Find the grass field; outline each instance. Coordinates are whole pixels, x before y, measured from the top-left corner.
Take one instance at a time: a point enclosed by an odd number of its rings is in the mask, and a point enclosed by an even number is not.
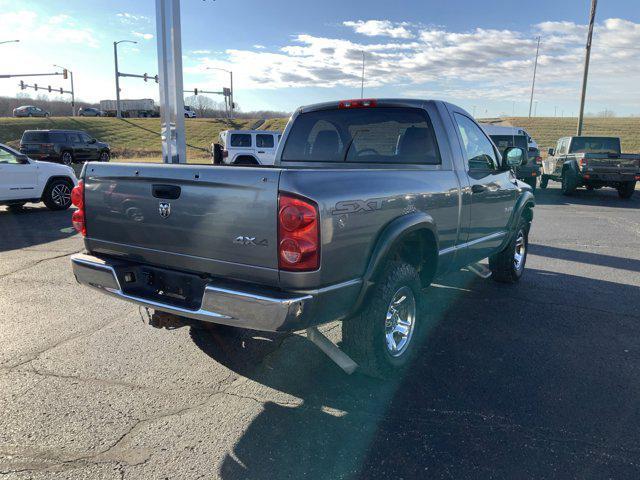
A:
[[[523,127],[536,141],[544,153],[548,148],[556,146],[557,140],[561,137],[575,135],[577,124],[577,118],[537,117],[533,118],[521,117],[492,119],[492,121],[501,120],[501,124]],[[621,117],[619,118],[585,118],[583,126],[583,135],[608,136],[620,136],[623,152],[628,153],[640,153],[640,117]]]
[[[70,129],[83,130],[95,138],[110,144],[115,159],[129,159],[133,158],[159,161],[161,156],[160,122],[159,118],[140,119],[132,119],[68,117],[53,117],[48,119],[42,118],[0,118],[0,142],[17,147],[24,130],[31,129]],[[212,142],[217,140],[220,131],[231,128],[245,129],[250,128],[257,121],[253,120],[235,120],[230,123],[223,119],[185,119],[187,142],[187,155],[190,161],[201,161],[210,158],[210,147]]]
[[[83,130],[102,141],[109,143],[112,149],[114,160],[161,161],[160,119],[137,119],[52,117],[48,119],[38,118],[0,118],[0,143],[18,146],[23,131],[27,129],[46,129],[50,128]],[[190,162],[200,163],[209,161],[211,143],[217,140],[220,131],[228,128],[241,129],[251,128],[257,120],[235,120],[230,123],[223,119],[185,119],[188,149],[187,155]],[[525,128],[537,142],[544,153],[548,147],[554,147],[558,138],[574,134],[577,122],[575,118],[516,117],[490,120]],[[640,118],[586,118],[584,124],[584,135],[598,135],[621,136],[623,151],[627,153],[640,153]],[[265,130],[283,130],[288,120],[287,118],[266,119],[259,128]]]

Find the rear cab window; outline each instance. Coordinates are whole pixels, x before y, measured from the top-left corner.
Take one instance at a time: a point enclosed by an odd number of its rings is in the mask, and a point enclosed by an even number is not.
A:
[[[423,164],[436,165],[441,163],[440,153],[431,121],[426,111],[420,108],[400,107],[376,107],[370,108],[324,110],[302,113],[296,119],[286,140],[282,155],[282,162],[334,162],[357,163],[413,164]]]
[[[599,153],[606,154],[610,153],[617,154],[621,153],[620,141],[619,138],[613,137],[573,137],[571,141],[569,153]]]
[[[251,134],[231,134],[230,143],[230,147],[252,147],[252,141]]]

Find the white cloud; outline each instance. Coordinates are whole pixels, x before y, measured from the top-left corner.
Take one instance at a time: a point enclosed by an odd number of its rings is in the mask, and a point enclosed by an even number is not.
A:
[[[94,48],[98,47],[99,43],[93,30],[83,27],[78,27],[76,22],[72,17],[62,14],[46,18],[40,18],[36,12],[28,10],[20,10],[20,11],[0,13],[0,21],[3,35],[13,38],[23,38],[31,42],[42,42],[48,44],[79,44]],[[29,33],[26,39],[25,32]]]
[[[549,100],[557,101],[577,96],[584,58],[585,26],[570,22],[546,22],[533,26],[529,32],[480,28],[464,32],[451,31],[444,28],[414,27],[412,37],[392,37],[386,43],[371,43],[301,34],[278,50],[227,50],[225,60],[206,58],[189,71],[202,72],[206,66],[216,66],[233,70],[239,88],[272,89],[302,87],[359,87],[363,50],[366,58],[366,87],[392,87],[410,91],[425,91],[425,85],[434,85],[435,89],[462,97],[505,99],[525,98],[530,87],[537,34],[543,34],[538,69],[537,92]],[[640,107],[640,89],[636,88],[635,81],[640,75],[640,24],[621,19],[607,19],[595,26],[589,89],[590,98],[608,98],[613,102],[620,101],[620,91],[624,92],[624,104]],[[356,25],[355,31],[367,38],[384,27],[397,28],[399,24],[376,20],[377,29],[363,27],[371,22],[343,22],[347,26]]]
[[[407,22],[393,22],[386,20],[369,20],[365,21],[361,20],[355,21],[347,21],[343,22],[343,25],[354,29],[356,33],[362,34],[368,36],[385,36],[393,38],[412,38],[415,36],[407,28],[410,24]]]
[[[141,38],[145,40],[150,40],[154,38],[154,35],[150,33],[144,33],[136,31],[132,31],[131,34],[136,37]]]
[[[201,50],[194,50],[193,49],[192,54],[197,55],[208,55],[212,53],[211,50],[203,49],[199,49]]]
[[[147,16],[134,14],[127,12],[122,12],[116,14],[121,23],[126,24],[149,23],[151,19]]]
[[[259,44],[255,44],[252,46],[256,49],[264,49],[267,48],[263,45]]]

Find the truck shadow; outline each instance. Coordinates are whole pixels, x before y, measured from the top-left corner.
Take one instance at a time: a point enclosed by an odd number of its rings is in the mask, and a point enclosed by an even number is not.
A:
[[[635,447],[640,436],[640,413],[634,404],[640,393],[640,357],[635,340],[640,334],[637,309],[638,287],[539,270],[529,270],[519,286],[506,286],[482,280],[464,272],[450,276],[444,284],[426,291],[432,322],[415,361],[403,374],[385,382],[360,375],[346,376],[309,342],[299,335],[269,335],[226,329],[209,331],[191,330],[194,341],[207,355],[248,378],[251,386],[236,392],[262,402],[261,410],[223,461],[218,474],[224,479],[451,478],[638,477],[640,454]],[[575,286],[584,297],[594,296],[593,305],[561,292]]]
[[[0,207],[0,252],[35,246],[70,237],[77,234],[71,225],[72,210],[60,211],[50,211],[40,202],[39,204],[27,204],[23,209],[16,211],[10,210],[6,207]]]
[[[542,189],[538,188],[535,193],[535,197],[537,205],[572,205],[601,206],[630,209],[636,209],[640,208],[640,190],[636,187],[636,191],[631,198],[626,200],[619,197],[616,190],[609,188],[605,188],[589,191],[583,188],[577,189],[571,196],[563,196],[559,188],[552,188]]]
[[[636,272],[640,272],[640,260],[582,251],[572,249],[568,249],[538,244],[529,244],[529,254],[577,262],[587,264],[597,265]]]

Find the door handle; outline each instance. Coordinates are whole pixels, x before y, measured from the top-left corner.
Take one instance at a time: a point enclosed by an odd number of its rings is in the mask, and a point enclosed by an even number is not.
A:
[[[264,151],[259,151],[256,153],[263,154],[266,152]]]
[[[181,186],[169,185],[152,185],[152,194],[155,198],[166,199],[174,200],[180,197],[181,190]]]
[[[481,184],[473,184],[471,188],[473,194],[474,193],[481,193],[486,191],[487,189],[487,187]]]

